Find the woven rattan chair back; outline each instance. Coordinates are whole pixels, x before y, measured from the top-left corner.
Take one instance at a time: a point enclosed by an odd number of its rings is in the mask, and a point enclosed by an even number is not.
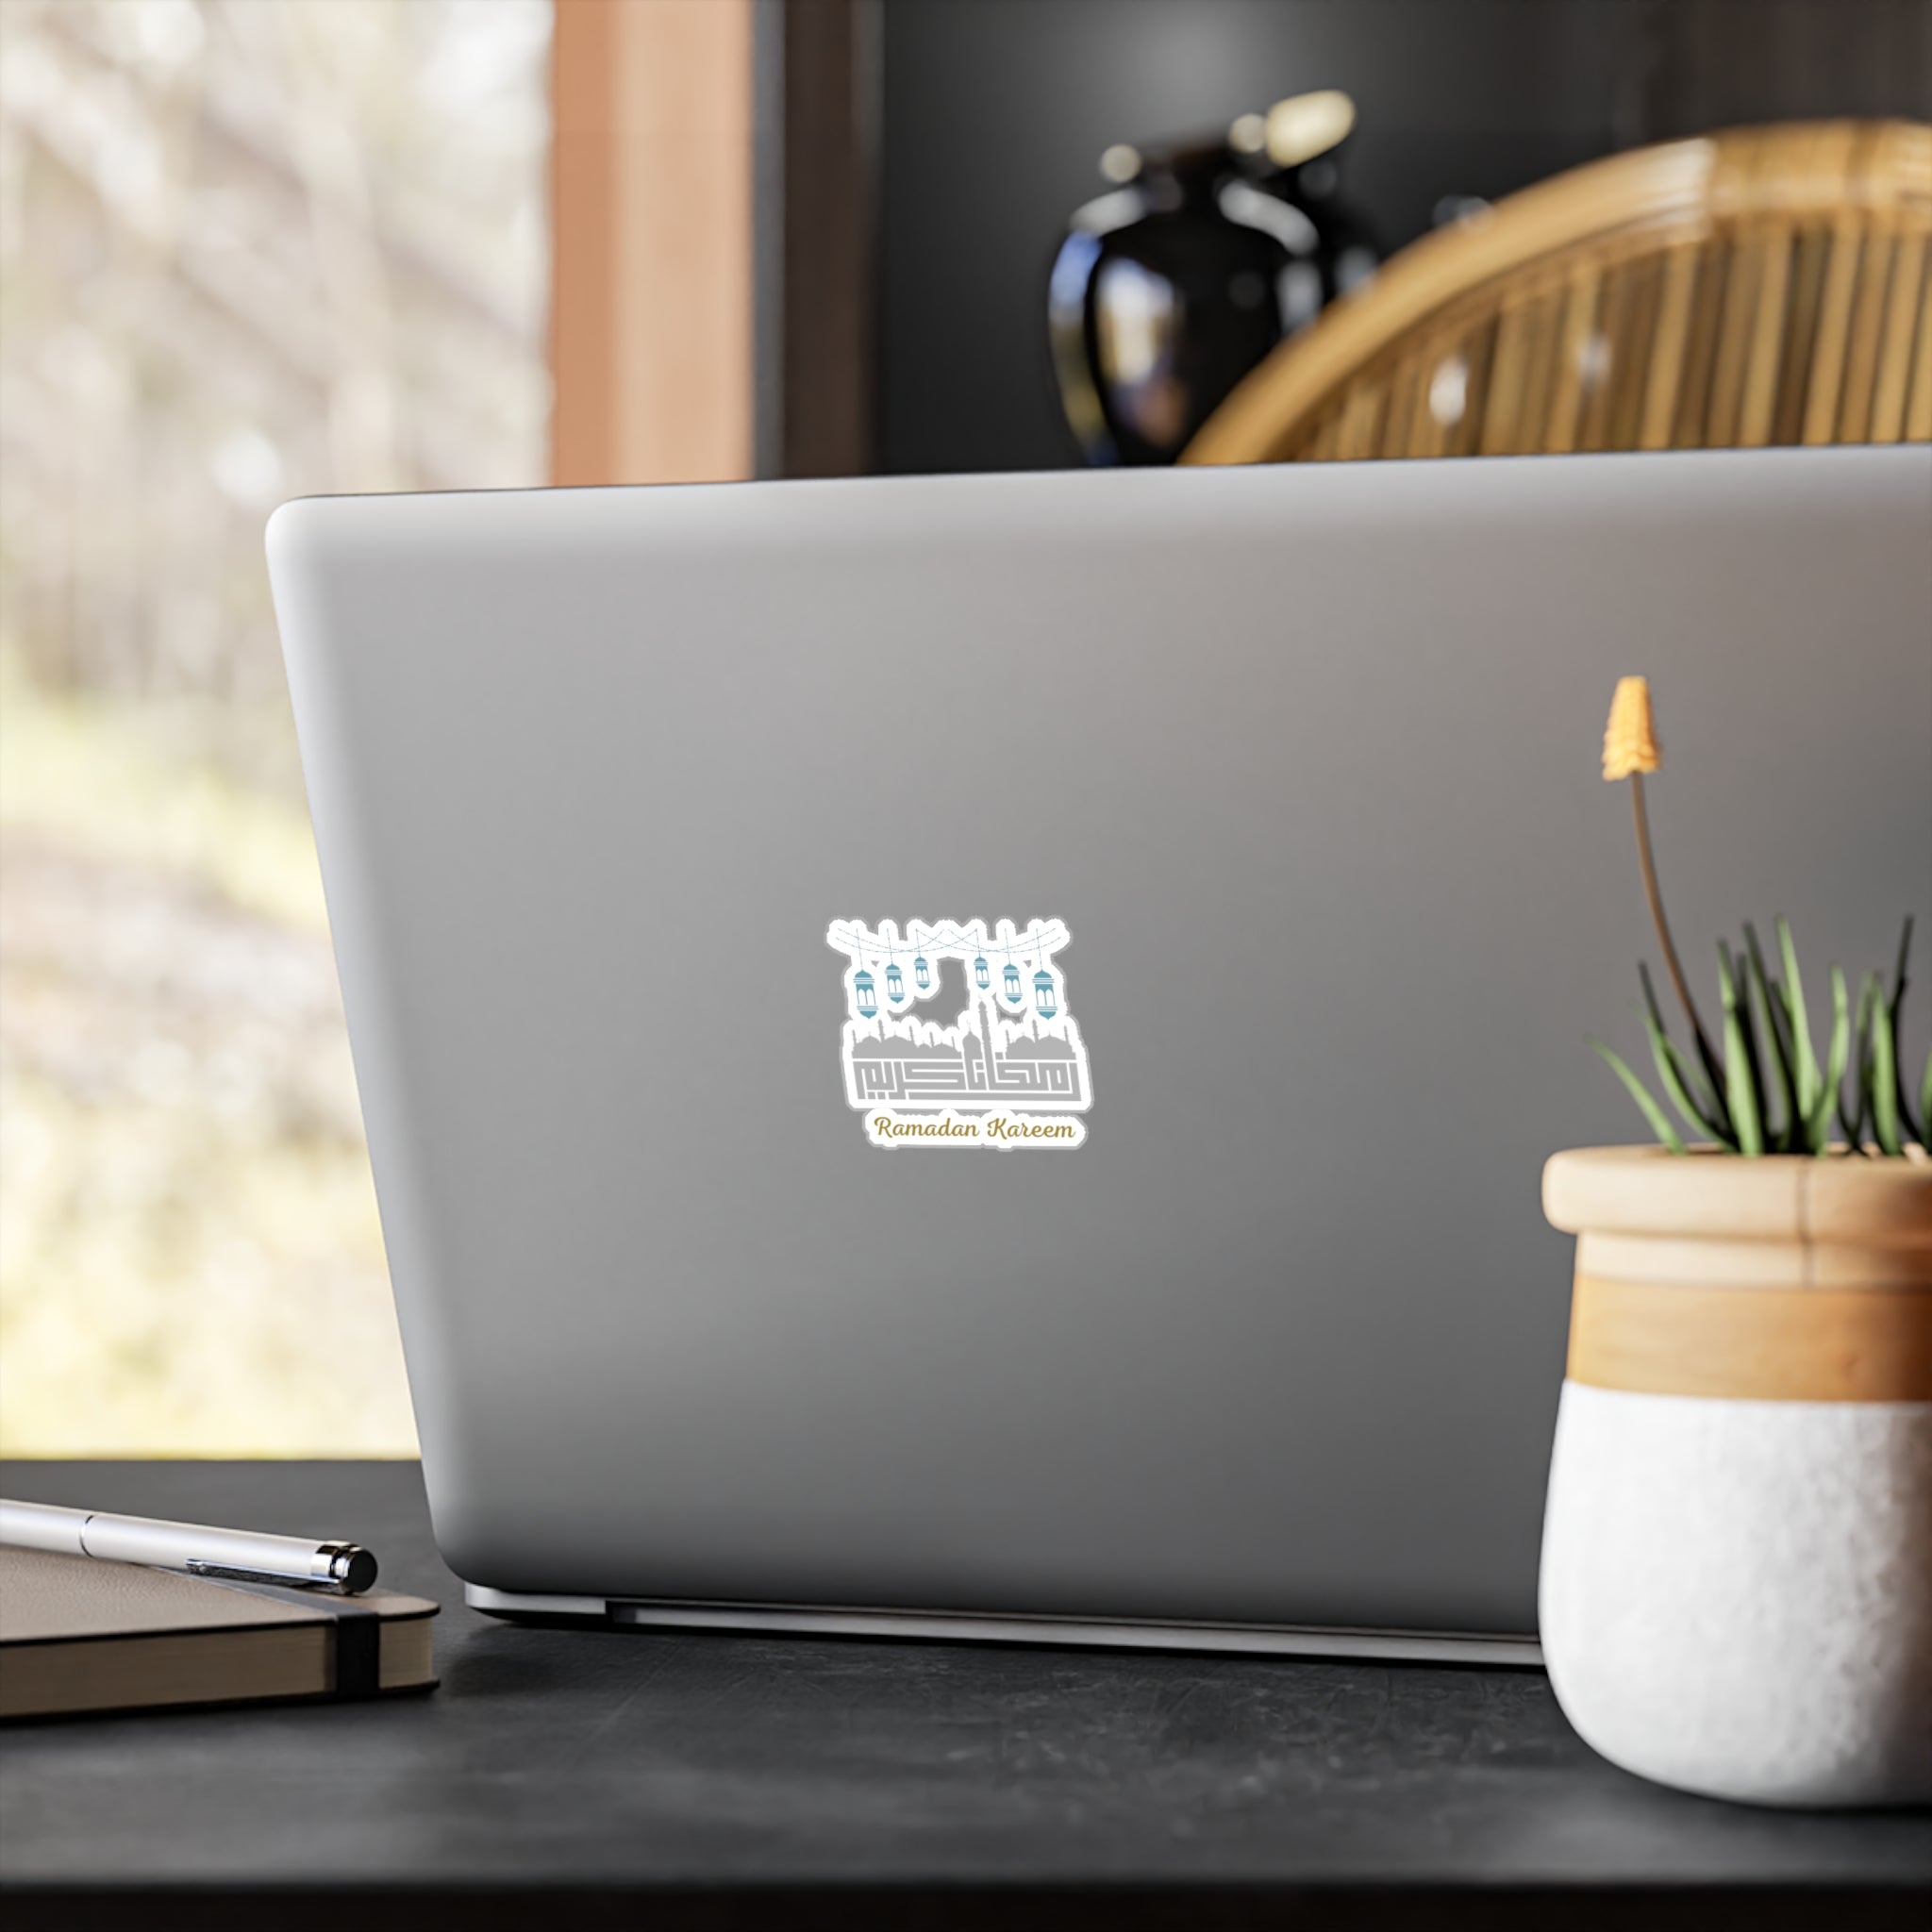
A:
[[[1752,128],[1624,153],[1557,176],[1424,238],[1391,259],[1373,283],[1272,354],[1226,400],[1186,450],[1184,462],[1208,463],[1932,440],[1932,125],[1845,122]]]

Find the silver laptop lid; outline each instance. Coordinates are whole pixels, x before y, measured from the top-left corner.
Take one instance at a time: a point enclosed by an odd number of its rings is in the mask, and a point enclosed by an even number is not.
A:
[[[1807,969],[1880,962],[1932,881],[1932,451],[1922,447],[303,501],[276,514],[269,549],[439,1539],[459,1574],[501,1591],[1465,1630],[1531,1628],[1541,1495],[1563,1356],[1570,1253],[1538,1213],[1540,1164],[1558,1145],[1645,1137],[1585,1036],[1641,1046],[1628,1015],[1647,936],[1623,800],[1595,773],[1605,705],[1619,673],[1653,677],[1669,758],[1651,795],[1667,895],[1691,957],[1743,918],[1790,914]]]

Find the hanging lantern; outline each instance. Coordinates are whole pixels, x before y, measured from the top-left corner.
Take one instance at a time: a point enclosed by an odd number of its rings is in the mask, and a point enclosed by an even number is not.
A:
[[[904,1000],[905,994],[903,976],[895,962],[889,964],[886,976],[887,988],[891,1000],[896,1003]]]
[[[874,982],[869,972],[861,968],[855,976],[855,987],[858,1010],[861,1016],[868,1019],[874,1016],[877,1010],[874,996]]]
[[[1034,985],[1037,1008],[1041,1017],[1051,1020],[1057,1012],[1052,976],[1043,970],[1036,972]]]
[[[985,991],[990,985],[990,971],[987,959],[983,956],[975,958],[974,969],[977,987]]]
[[[1010,1003],[1018,1005],[1023,997],[1022,983],[1018,969],[1009,961],[1005,969],[1004,979],[1005,997]]]
[[[914,959],[914,972],[917,988],[924,993],[929,987],[930,983],[928,963],[924,957],[921,956]]]

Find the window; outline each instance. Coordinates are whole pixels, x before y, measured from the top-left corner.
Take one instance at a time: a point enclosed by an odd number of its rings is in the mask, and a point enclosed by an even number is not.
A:
[[[0,9],[0,1446],[12,1453],[408,1453],[414,1439],[262,559],[261,526],[276,501],[306,492],[514,485],[544,480],[548,0],[8,0]]]

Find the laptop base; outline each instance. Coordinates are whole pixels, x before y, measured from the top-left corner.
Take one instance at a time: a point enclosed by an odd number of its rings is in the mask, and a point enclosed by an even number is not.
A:
[[[1008,1616],[844,1607],[817,1609],[787,1605],[731,1604],[509,1592],[474,1584],[464,1586],[468,1607],[505,1620],[567,1620],[608,1626],[1098,1647],[1541,1667],[1541,1645],[1533,1638],[1259,1624]]]

